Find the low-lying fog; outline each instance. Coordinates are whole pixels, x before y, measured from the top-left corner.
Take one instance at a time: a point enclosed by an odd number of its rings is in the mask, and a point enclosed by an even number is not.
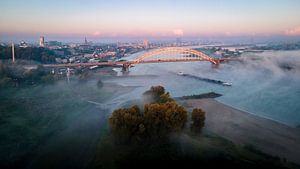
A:
[[[243,55],[244,63],[234,62],[222,64],[217,68],[213,68],[209,62],[142,64],[131,68],[128,76],[113,77],[105,78],[100,75],[81,83],[72,76],[69,84],[66,79],[53,84],[4,90],[0,91],[1,101],[1,115],[0,134],[5,137],[0,146],[2,153],[0,157],[8,165],[17,162],[25,165],[29,168],[41,168],[41,166],[50,166],[64,168],[71,166],[85,168],[88,162],[93,156],[102,137],[108,130],[107,118],[113,110],[123,105],[130,100],[140,99],[142,93],[154,85],[163,85],[170,92],[172,97],[197,94],[213,91],[224,95],[216,100],[240,109],[245,110],[257,115],[273,119],[292,126],[300,125],[300,75],[300,51],[271,51],[257,54],[250,53]],[[232,87],[210,83],[192,78],[178,75],[179,71],[196,76],[224,81],[233,83]],[[97,87],[97,79],[102,79],[104,87]],[[61,166],[62,162],[66,165]]]

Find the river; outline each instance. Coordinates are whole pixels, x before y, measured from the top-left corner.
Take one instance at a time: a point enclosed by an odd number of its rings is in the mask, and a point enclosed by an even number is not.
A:
[[[162,85],[175,97],[180,96],[198,94],[213,91],[224,95],[216,99],[223,103],[258,116],[270,119],[292,126],[300,126],[300,51],[265,51],[262,53],[244,53],[241,57],[245,62],[233,62],[221,64],[218,68],[213,68],[209,62],[169,63],[159,63],[134,65],[130,70],[129,75],[156,75],[155,77],[131,78],[111,79],[108,81],[127,86],[142,86],[130,93],[118,98],[122,100],[127,98],[138,99],[143,92],[153,85]],[[223,81],[232,83],[231,87],[219,85],[183,76],[179,76],[177,72],[183,72],[195,76]],[[131,60],[139,56],[143,52],[126,57],[127,60]]]

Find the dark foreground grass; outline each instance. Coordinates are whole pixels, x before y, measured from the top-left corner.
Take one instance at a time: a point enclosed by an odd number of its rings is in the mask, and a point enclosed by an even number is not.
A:
[[[135,144],[115,144],[113,139],[109,136],[99,145],[97,153],[94,160],[89,167],[96,169],[97,168],[153,168],[161,167],[172,168],[244,168],[248,169],[259,168],[276,168],[280,169],[287,168],[299,168],[299,166],[289,163],[279,158],[261,152],[250,145],[244,146],[236,145],[225,139],[217,136],[211,133],[205,133],[201,136],[190,133],[185,133],[181,134],[175,134],[170,137],[170,140],[160,140]]]

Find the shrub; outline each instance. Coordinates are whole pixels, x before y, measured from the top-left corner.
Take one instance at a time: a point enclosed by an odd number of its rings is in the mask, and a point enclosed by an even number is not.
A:
[[[191,116],[192,121],[191,130],[194,132],[201,133],[203,126],[204,128],[205,120],[205,115],[206,113],[201,109],[195,108],[194,110],[193,108],[192,114],[192,118]]]

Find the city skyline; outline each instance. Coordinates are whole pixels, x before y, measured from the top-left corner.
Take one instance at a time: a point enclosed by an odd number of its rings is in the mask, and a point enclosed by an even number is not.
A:
[[[36,38],[42,35],[50,38],[76,38],[87,37],[91,39],[128,38],[165,38],[184,37],[188,38],[205,37],[241,37],[245,36],[262,37],[300,37],[300,12],[299,8],[300,1],[294,0],[282,1],[284,0],[244,1],[231,0],[223,1],[219,0],[205,1],[188,0],[184,1],[175,0],[157,1],[139,1],[135,0],[121,1],[116,0],[110,1],[98,1],[92,0],[87,2],[82,0],[47,1],[39,1],[35,0],[23,1],[12,0],[10,1],[0,1],[0,8],[1,12],[0,19],[0,39],[8,40],[13,39]]]

